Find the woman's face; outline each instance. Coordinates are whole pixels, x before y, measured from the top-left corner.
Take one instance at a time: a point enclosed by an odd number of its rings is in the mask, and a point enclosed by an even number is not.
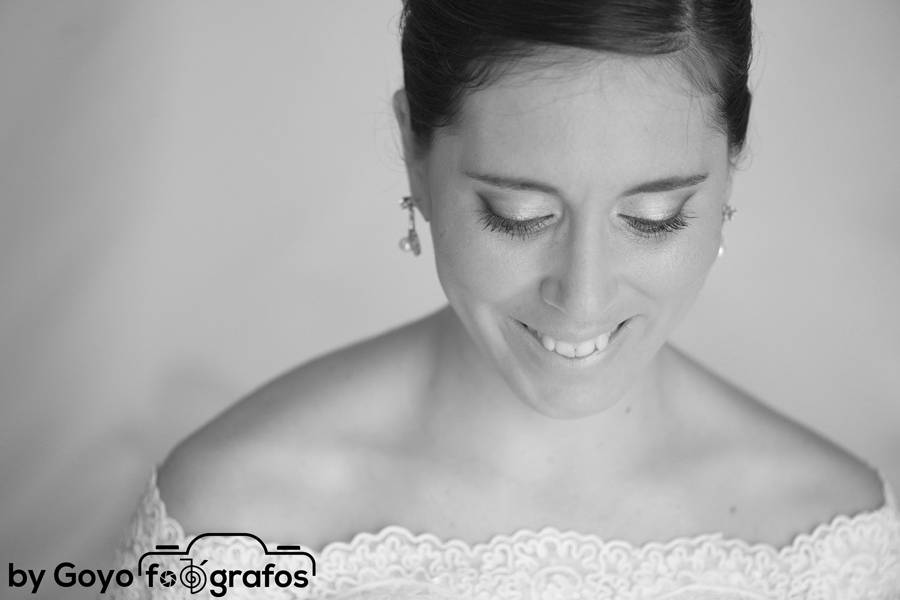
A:
[[[714,260],[721,240],[722,208],[729,190],[730,172],[726,136],[712,125],[710,99],[695,94],[674,68],[655,59],[594,58],[589,66],[544,66],[511,75],[466,97],[458,127],[439,131],[428,154],[409,164],[413,192],[431,225],[436,264],[443,289],[472,340],[520,399],[548,417],[571,418],[597,413],[616,403],[639,378],[647,378],[652,360],[697,295]]]

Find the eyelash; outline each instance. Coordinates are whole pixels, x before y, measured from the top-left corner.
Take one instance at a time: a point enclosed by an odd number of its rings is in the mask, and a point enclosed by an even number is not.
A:
[[[524,239],[529,237],[539,232],[543,228],[541,224],[553,217],[547,216],[524,220],[507,219],[498,215],[485,206],[480,209],[480,220],[483,230],[489,230],[493,232],[501,232],[506,234],[513,238],[518,237]]]
[[[643,237],[659,239],[684,228],[687,227],[687,220],[694,217],[682,208],[675,216],[660,221],[648,220],[626,215],[619,215],[629,223],[635,232]]]
[[[485,206],[480,209],[481,214],[480,220],[483,229],[506,234],[513,238],[527,239],[543,229],[542,224],[553,216],[547,216],[524,220],[509,219],[498,215]],[[687,227],[687,220],[694,217],[683,209],[672,217],[659,221],[644,219],[627,215],[619,215],[628,222],[634,232],[641,237],[659,239]]]

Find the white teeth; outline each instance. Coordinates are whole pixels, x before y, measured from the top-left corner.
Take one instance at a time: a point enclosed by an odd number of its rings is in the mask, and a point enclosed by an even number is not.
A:
[[[575,347],[574,352],[576,357],[581,357],[586,356],[594,351],[596,347],[594,340],[589,340],[580,344]]]
[[[554,351],[556,346],[556,342],[550,337],[545,335],[541,335],[541,340],[542,344],[546,349],[550,351]]]
[[[587,356],[595,352],[602,352],[608,345],[611,333],[605,333],[600,335],[593,339],[576,344],[574,343],[556,340],[550,336],[539,332],[529,327],[528,329],[538,338],[545,349],[569,358],[579,358]]]
[[[575,357],[575,345],[566,342],[556,341],[555,352],[564,356],[571,358]]]

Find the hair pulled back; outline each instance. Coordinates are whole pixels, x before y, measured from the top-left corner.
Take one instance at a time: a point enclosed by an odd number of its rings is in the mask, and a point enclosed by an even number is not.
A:
[[[751,103],[748,81],[752,42],[751,0],[404,0],[401,19],[404,84],[410,108],[411,128],[420,152],[429,149],[436,129],[456,125],[465,95],[496,81],[508,66],[555,46],[642,57],[660,56],[677,62],[700,93],[711,94],[715,100],[715,123],[726,135],[733,156],[744,147]]]

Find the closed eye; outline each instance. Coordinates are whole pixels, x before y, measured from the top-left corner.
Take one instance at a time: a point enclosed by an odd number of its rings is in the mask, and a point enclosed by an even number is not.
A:
[[[480,216],[479,220],[483,229],[507,234],[511,237],[526,238],[537,233],[545,228],[545,222],[554,217],[549,215],[523,220],[510,219],[498,215],[485,206],[479,208]]]
[[[688,225],[687,220],[694,217],[682,209],[682,210],[672,217],[661,220],[655,220],[645,219],[628,215],[620,215],[639,236],[650,238],[659,238],[683,229]]]

